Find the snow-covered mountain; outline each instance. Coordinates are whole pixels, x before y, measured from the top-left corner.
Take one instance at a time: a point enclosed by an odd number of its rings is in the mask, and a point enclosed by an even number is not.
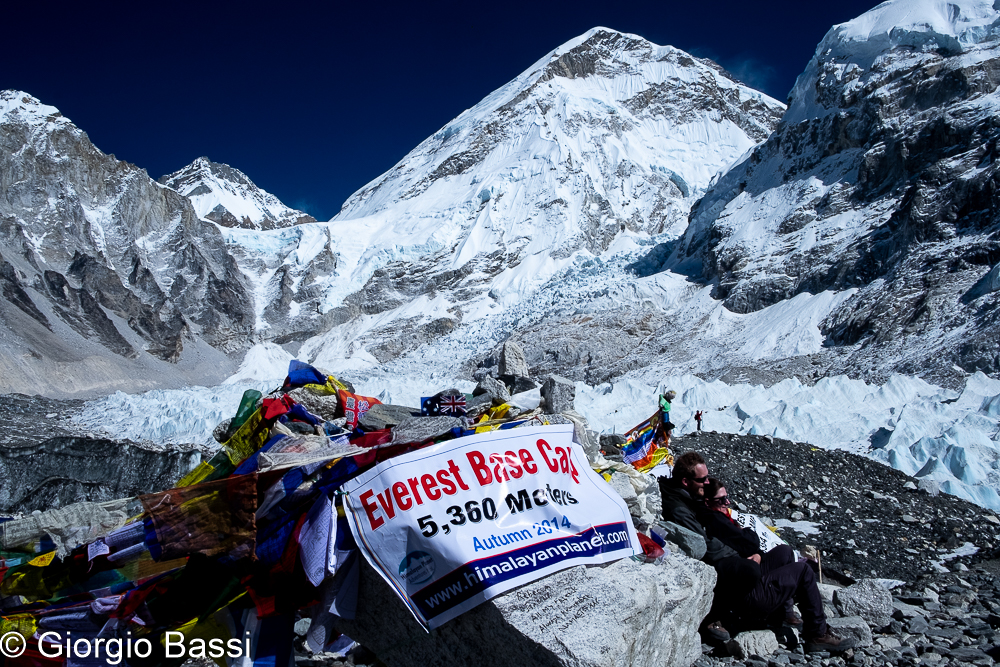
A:
[[[374,368],[448,336],[465,340],[454,359],[465,363],[511,333],[527,313],[529,321],[550,312],[551,293],[534,303],[540,288],[582,261],[632,252],[654,238],[681,234],[691,205],[720,173],[770,133],[784,106],[735,81],[713,63],[612,30],[597,28],[549,53],[527,71],[430,137],[387,173],[356,193],[330,223],[311,223],[258,188],[240,171],[202,159],[154,184],[141,170],[103,155],[59,112],[18,91],[4,93],[3,127],[8,174],[27,174],[11,183],[5,213],[23,228],[4,246],[10,295],[6,305],[34,318],[32,304],[48,312],[38,288],[47,269],[65,276],[69,288],[94,297],[101,307],[87,310],[101,321],[77,335],[128,358],[150,351],[157,358],[180,362],[181,331],[223,352],[237,354],[256,341],[304,348],[306,356],[337,359],[336,367]],[[114,384],[36,382],[41,370],[11,375],[6,390],[76,393]],[[46,368],[54,353],[31,343],[34,333],[18,346],[19,365]],[[71,266],[114,273],[113,287],[69,271]],[[41,208],[14,192],[58,191]],[[66,372],[94,377],[72,357]],[[44,256],[45,267],[26,258],[22,245]],[[148,323],[159,317],[172,323],[169,334]],[[137,389],[156,379],[144,373],[142,381],[120,385]],[[220,364],[216,382],[227,375],[232,364]],[[168,386],[179,377],[169,372],[158,375]],[[123,363],[99,351],[109,368]],[[54,165],[50,171],[32,169],[46,160]],[[203,288],[208,274],[216,281],[212,289]],[[55,338],[73,340],[73,335],[57,332]]]
[[[445,335],[469,357],[510,334],[526,315],[529,320],[551,311],[548,296],[538,297],[542,287],[579,262],[626,253],[658,236],[675,237],[685,228],[689,208],[723,170],[769,134],[784,106],[736,81],[714,64],[628,34],[597,27],[549,53],[515,79],[427,139],[390,170],[351,196],[330,226],[338,259],[338,280],[323,307],[330,309],[335,328],[307,342],[302,353],[319,361],[370,367],[385,364]]]
[[[227,355],[245,348],[254,323],[244,279],[215,224],[200,219],[188,199],[150,179],[144,170],[100,152],[80,129],[53,108],[18,90],[0,92],[0,303],[0,391],[51,394],[103,393],[124,387],[135,390],[170,384],[212,381],[234,365]]]
[[[182,169],[160,178],[158,182],[172,188],[190,199],[199,217],[215,222],[226,227],[237,227],[256,230],[280,228],[317,221],[312,216],[285,206],[277,197],[259,188],[242,172],[228,165],[213,162],[204,156]]]
[[[752,313],[796,296],[830,291],[851,296],[832,308],[819,327],[830,353],[824,367],[878,380],[893,372],[919,375],[955,387],[968,372],[1000,372],[1000,279],[1000,224],[997,111],[1000,107],[1000,6],[990,0],[893,0],[829,31],[791,93],[790,105],[775,133],[722,178],[694,208],[689,226],[668,267],[711,281],[713,293],[731,312]]]

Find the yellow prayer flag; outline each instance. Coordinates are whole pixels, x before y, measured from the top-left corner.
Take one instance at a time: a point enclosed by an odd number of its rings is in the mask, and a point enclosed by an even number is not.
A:
[[[27,564],[39,567],[44,567],[50,565],[55,558],[56,554],[55,550],[41,555],[28,562],[30,563]]]

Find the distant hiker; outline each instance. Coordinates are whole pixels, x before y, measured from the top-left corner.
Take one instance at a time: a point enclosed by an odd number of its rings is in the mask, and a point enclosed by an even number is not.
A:
[[[702,430],[703,410],[698,410],[695,414],[695,418],[697,425],[697,430],[700,431]]]
[[[718,575],[713,605],[700,630],[704,639],[716,643],[727,641],[730,637],[722,621],[749,628],[783,610],[788,599],[794,598],[802,612],[805,652],[842,651],[855,646],[855,640],[834,635],[827,625],[823,605],[812,569],[805,562],[795,562],[791,548],[778,547],[763,555],[753,554],[745,558],[718,538],[709,536],[696,514],[709,480],[709,473],[704,458],[696,452],[688,452],[675,459],[672,478],[660,477],[663,517],[705,537],[707,550],[702,560],[714,567]]]
[[[670,390],[659,395],[659,408],[658,417],[659,419],[657,429],[660,433],[660,435],[669,447],[670,439],[674,424],[670,422],[671,401],[676,397],[676,392]]]

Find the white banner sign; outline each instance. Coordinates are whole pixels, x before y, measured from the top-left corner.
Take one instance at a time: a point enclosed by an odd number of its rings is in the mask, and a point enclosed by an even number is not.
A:
[[[767,553],[777,546],[786,544],[779,536],[769,529],[759,517],[753,514],[743,513],[733,510],[732,517],[741,527],[745,528],[749,527],[755,531],[759,541],[759,547],[762,553]]]
[[[346,513],[355,538],[368,561],[399,594],[421,624],[431,629],[506,591],[575,565],[610,562],[641,552],[626,504],[589,466],[582,448],[573,441],[573,425],[554,425],[502,430],[459,438],[387,460],[344,484]]]

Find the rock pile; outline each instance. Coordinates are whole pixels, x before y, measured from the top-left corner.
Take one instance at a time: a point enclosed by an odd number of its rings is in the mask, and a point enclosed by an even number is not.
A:
[[[741,634],[730,644],[731,656],[719,657],[720,651],[703,646],[704,654],[693,663],[697,667],[717,667],[740,664],[750,667],[777,667],[787,665],[826,667],[853,667],[934,665],[938,666],[964,664],[991,665],[1000,655],[1000,589],[996,583],[1000,562],[994,560],[985,562],[961,572],[927,574],[890,592],[883,588],[877,616],[837,616],[849,610],[857,595],[866,596],[864,589],[878,585],[868,580],[847,588],[820,585],[831,626],[839,634],[858,638],[858,647],[836,657],[824,653],[804,654],[791,629],[784,628],[785,645],[780,645],[776,636],[769,630]],[[868,605],[868,612],[876,612],[874,606]]]

